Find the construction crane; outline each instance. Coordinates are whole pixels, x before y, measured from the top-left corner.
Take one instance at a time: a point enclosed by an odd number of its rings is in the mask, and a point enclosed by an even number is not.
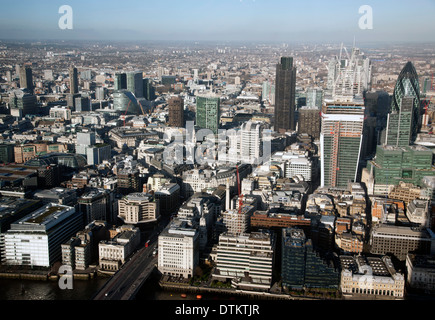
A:
[[[132,100],[130,99],[125,112],[124,115],[124,128],[125,126],[125,121],[128,110]],[[143,115],[145,115],[145,113],[143,109],[143,107],[140,101],[137,101],[141,109]]]

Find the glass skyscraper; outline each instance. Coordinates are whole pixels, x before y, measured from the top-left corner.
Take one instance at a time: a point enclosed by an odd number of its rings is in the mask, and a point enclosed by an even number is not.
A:
[[[330,102],[326,103],[322,111],[321,118],[320,150],[321,148],[321,186],[338,187],[347,187],[349,181],[357,181],[359,172],[359,161],[361,157],[361,149],[363,141],[364,113],[364,103],[354,102]]]
[[[391,112],[400,112],[402,105],[402,100],[404,96],[410,96],[415,98],[413,102],[413,114],[411,134],[411,142],[415,141],[417,134],[419,130],[421,114],[420,116],[420,89],[419,85],[418,76],[416,70],[411,62],[407,62],[406,64],[400,73],[396,82],[393,94],[391,105]]]
[[[305,287],[310,288],[330,288],[337,289],[339,284],[340,274],[333,264],[329,264],[318,253],[313,246],[311,239],[308,239],[302,229],[294,228],[287,228],[282,230],[282,282],[283,286],[294,289],[301,289]]]
[[[219,97],[209,96],[197,96],[196,107],[196,125],[201,128],[210,129],[214,134],[218,133],[220,118],[220,101]]]

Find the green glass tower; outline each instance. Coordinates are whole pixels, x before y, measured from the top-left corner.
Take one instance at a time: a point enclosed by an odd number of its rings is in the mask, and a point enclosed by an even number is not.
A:
[[[209,96],[198,96],[196,102],[196,126],[203,128],[210,129],[214,134],[218,133],[220,118],[220,101],[219,97]]]
[[[419,186],[421,185],[424,176],[435,176],[435,171],[432,166],[432,151],[424,146],[411,146],[401,147],[385,145],[378,145],[376,152],[376,157],[367,163],[367,171],[373,180],[375,194],[380,194],[384,192],[392,185],[398,185],[401,181]]]

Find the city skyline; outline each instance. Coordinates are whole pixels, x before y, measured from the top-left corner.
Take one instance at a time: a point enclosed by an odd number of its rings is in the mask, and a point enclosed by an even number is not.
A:
[[[186,2],[170,1],[149,2],[129,1],[121,5],[115,1],[101,1],[85,2],[81,0],[68,3],[57,1],[34,1],[11,2],[2,5],[0,16],[0,39],[37,40],[118,40],[152,41],[159,40],[208,41],[335,41],[355,38],[358,43],[388,41],[431,41],[431,31],[435,29],[435,21],[430,17],[435,7],[435,2],[430,0],[418,0],[411,3],[387,1],[372,1],[365,3],[358,1],[307,1],[300,3],[282,0],[267,1],[261,0],[248,0],[200,1],[194,0]],[[63,15],[58,9],[64,5],[70,5],[73,11],[72,29],[61,30],[58,24]],[[359,12],[360,6],[371,6],[373,14],[373,29],[361,29],[358,21],[365,15]],[[419,17],[418,23],[402,23],[408,16]]]

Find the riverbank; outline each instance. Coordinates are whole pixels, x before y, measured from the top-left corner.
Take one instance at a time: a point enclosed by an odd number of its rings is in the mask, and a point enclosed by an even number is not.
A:
[[[164,291],[176,292],[182,294],[186,294],[188,293],[201,296],[203,294],[222,295],[229,296],[233,296],[245,299],[268,300],[320,300],[320,297],[315,297],[295,296],[290,294],[284,293],[276,293],[256,291],[251,291],[232,288],[215,288],[207,286],[193,286],[187,283],[177,283],[168,281],[160,280],[158,283],[160,288]]]
[[[62,275],[52,271],[48,269],[32,269],[21,268],[6,266],[0,266],[0,279],[11,279],[24,280],[55,281],[59,280]],[[89,268],[86,270],[73,270],[73,280],[89,280],[93,279],[99,275],[98,270],[94,268]]]

